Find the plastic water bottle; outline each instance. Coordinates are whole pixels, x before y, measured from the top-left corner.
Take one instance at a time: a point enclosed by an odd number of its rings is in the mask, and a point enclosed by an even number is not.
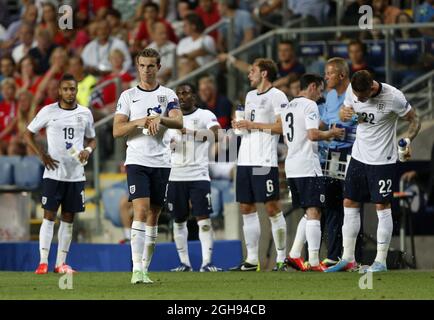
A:
[[[236,110],[235,113],[235,121],[240,121],[245,119],[245,115],[244,106],[240,104],[241,105],[238,105]],[[244,130],[242,129],[235,129],[234,132],[237,135],[242,135],[244,134]]]
[[[353,125],[358,123],[359,115],[356,113],[354,113],[351,118],[351,121]]]
[[[405,154],[410,144],[410,139],[408,138],[403,138],[399,140],[398,145],[398,157],[400,162],[404,162],[408,160],[405,159]]]
[[[161,115],[162,111],[160,106],[159,106],[152,108],[152,110],[150,112],[150,116],[154,116]],[[142,133],[145,135],[150,135],[149,130],[148,128],[143,128]]]
[[[77,161],[80,165],[85,166],[87,163],[87,161],[83,162],[81,162],[79,157],[80,151],[76,149],[72,143],[68,142],[66,142],[66,149],[69,155]]]

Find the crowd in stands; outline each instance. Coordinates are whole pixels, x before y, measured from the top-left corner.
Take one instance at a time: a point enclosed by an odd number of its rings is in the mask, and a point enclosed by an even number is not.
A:
[[[300,17],[308,17],[307,26],[343,24],[354,25],[360,20],[359,6],[371,5],[373,9],[373,24],[393,24],[434,21],[434,0],[420,1],[412,12],[411,1],[367,0],[347,0],[342,20],[336,22],[336,2],[327,0],[287,0],[288,13],[283,11],[284,0],[181,0],[177,1],[161,0],[33,0],[0,0],[1,13],[0,18],[0,155],[27,155],[28,151],[23,142],[22,133],[30,119],[44,106],[56,102],[58,81],[66,71],[73,74],[79,83],[78,102],[92,109],[95,120],[99,120],[114,111],[119,92],[136,84],[135,55],[144,47],[156,48],[162,56],[162,67],[158,75],[160,83],[166,84],[185,75],[217,58],[223,71],[231,64],[243,73],[248,73],[251,61],[229,55],[228,51],[251,41],[261,33],[270,30],[260,21],[280,21],[280,25],[286,25],[285,17],[291,21]],[[341,55],[349,60],[351,73],[364,69],[371,71],[380,79],[384,74],[384,57],[368,55],[367,41],[381,41],[384,37],[382,30],[375,29],[357,33],[343,33],[333,40],[345,46]],[[279,69],[278,78],[274,84],[292,98],[297,91],[298,79],[305,71],[314,71],[305,61],[299,42],[279,39],[275,56]],[[393,65],[396,74],[397,84],[404,84],[426,70],[432,69],[433,59],[433,29],[420,29],[396,30],[395,39],[431,39],[430,46],[424,46],[423,56],[395,55]],[[219,79],[213,74],[201,76],[197,83],[202,106],[215,112],[223,129],[229,127],[234,105],[225,95]],[[63,4],[73,5],[73,28],[60,29],[58,21],[62,17],[57,8]],[[218,23],[224,18],[233,18],[233,36],[228,23],[223,23],[211,32],[204,34],[205,29]],[[116,86],[115,79],[119,80],[120,85]]]

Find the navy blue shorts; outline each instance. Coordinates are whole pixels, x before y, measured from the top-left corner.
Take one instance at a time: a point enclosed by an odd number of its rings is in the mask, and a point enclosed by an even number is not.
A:
[[[324,177],[301,177],[299,178],[288,178],[287,180],[288,186],[292,196],[292,204],[294,208],[305,208],[316,207],[321,208],[325,206],[325,182]]]
[[[167,200],[167,207],[170,214],[178,221],[184,221],[188,218],[190,211],[190,201],[191,203],[191,212],[193,216],[202,216],[206,215],[208,216],[213,212],[212,209],[211,194],[210,181],[169,181],[168,185]]]
[[[56,212],[61,205],[61,211],[64,212],[71,213],[84,212],[85,208],[84,204],[85,200],[84,189],[85,185],[85,181],[75,182],[67,182],[44,178],[42,185],[42,208],[48,211]]]
[[[280,196],[279,187],[279,178],[278,167],[243,166],[237,166],[236,179],[236,201],[240,203],[245,203],[249,204],[258,202],[263,203],[273,200],[278,200]],[[260,173],[267,173],[265,174],[256,174],[254,171],[255,167]]]
[[[165,197],[168,180],[170,173],[170,168],[156,168],[137,165],[128,165],[126,166],[129,195],[129,201],[140,198],[150,198],[150,203],[162,207],[164,204]]]
[[[351,159],[347,171],[344,188],[344,197],[357,202],[388,203],[393,199],[393,181],[395,178],[395,170],[396,164],[374,165],[365,164],[352,158]]]

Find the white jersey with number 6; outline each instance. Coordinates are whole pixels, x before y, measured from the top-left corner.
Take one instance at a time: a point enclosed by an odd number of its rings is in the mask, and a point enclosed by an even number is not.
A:
[[[53,103],[42,108],[28,126],[28,130],[34,133],[39,132],[42,128],[46,128],[46,132],[48,147],[48,154],[55,160],[59,161],[57,169],[51,170],[45,169],[43,177],[59,181],[72,182],[85,181],[84,167],[74,158],[68,153],[67,144],[72,144],[74,148],[80,151],[84,149],[83,144],[85,138],[94,138],[95,134],[93,116],[89,109],[77,104],[76,108],[72,109],[64,109],[60,107],[59,103]]]
[[[209,147],[210,143],[208,141],[195,141],[193,135],[182,135],[180,130],[170,129],[171,139],[175,144],[171,159],[172,166],[169,179],[171,181],[193,181],[210,180],[208,164],[209,162]],[[183,115],[183,122],[186,129],[197,131],[200,130],[206,130],[219,125],[216,117],[211,111],[198,108],[193,112],[187,115]],[[209,139],[214,139],[214,134],[205,135]]]
[[[287,178],[322,176],[322,172],[319,159],[318,148],[318,143],[308,139],[308,129],[318,129],[320,121],[317,103],[304,97],[299,97],[292,100],[289,105],[281,110],[281,116],[284,138],[288,148],[287,156],[285,162],[285,170]]]
[[[394,87],[384,83],[379,83],[380,87],[378,93],[365,102],[360,102],[353,93],[351,85],[348,86],[344,102],[344,106],[352,106],[359,117],[359,122],[356,133],[356,137],[352,151],[352,157],[361,162],[372,165],[378,165],[395,163],[397,160],[397,152],[396,129],[398,118],[406,115],[412,108],[402,92]]]
[[[116,113],[126,115],[130,121],[150,116],[152,109],[160,106],[162,116],[167,116],[170,109],[179,108],[178,99],[174,91],[161,85],[153,90],[145,90],[137,86],[126,90],[122,93],[118,101]],[[142,134],[142,129],[137,129],[128,136],[125,166],[131,164],[152,167],[163,167],[170,168],[170,150],[169,146],[163,138],[166,131],[165,127],[161,126],[159,132],[154,136]]]
[[[240,166],[256,166],[275,167],[278,165],[277,160],[277,146],[279,135],[272,134],[258,130],[252,130],[243,135],[238,155],[238,160],[237,164]],[[285,94],[280,90],[273,87],[266,92],[260,93],[255,89],[247,93],[245,104],[245,119],[254,122],[271,124],[276,122],[276,117],[280,115],[280,110],[283,106],[287,106],[289,102]]]

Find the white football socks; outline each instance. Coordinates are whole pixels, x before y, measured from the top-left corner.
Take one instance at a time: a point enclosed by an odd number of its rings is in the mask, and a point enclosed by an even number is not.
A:
[[[187,221],[179,223],[174,222],[173,227],[174,239],[176,246],[177,251],[181,262],[182,263],[188,266],[191,266],[188,250],[188,234]]]
[[[133,221],[131,231],[131,247],[133,266],[133,271],[142,271],[142,260],[144,251],[146,226],[145,222],[137,221]]]
[[[379,262],[383,264],[386,264],[387,255],[392,235],[393,229],[393,222],[392,218],[391,209],[377,210],[378,220],[379,220],[377,230],[377,253],[375,261]]]
[[[259,217],[257,212],[242,215],[243,219],[243,229],[246,246],[247,252],[247,256],[246,261],[252,264],[257,265],[259,260],[258,258],[259,252],[260,227]]]
[[[271,223],[272,231],[273,238],[276,249],[277,254],[276,261],[278,263],[284,262],[285,258],[286,250],[286,245],[287,227],[285,219],[282,212],[278,212],[275,216],[269,218]]]
[[[43,219],[40,229],[39,236],[39,243],[40,259],[40,263],[43,263],[48,264],[48,258],[52,240],[54,231],[54,221],[46,220],[48,219]]]
[[[124,239],[132,240],[131,239],[131,228],[123,228]]]
[[[300,258],[301,254],[301,252],[306,241],[306,225],[307,219],[305,214],[301,219],[298,224],[295,238],[289,254],[290,258]]]
[[[312,266],[319,266],[319,252],[321,241],[321,229],[319,220],[307,220],[306,225],[306,237],[308,245],[309,259],[309,264]]]
[[[342,229],[343,245],[343,253],[342,260],[353,261],[355,260],[355,247],[358,234],[359,233],[361,224],[360,219],[360,208],[348,208],[344,207],[344,221]]]
[[[211,263],[212,254],[213,248],[213,232],[211,222],[212,221],[208,218],[209,219],[204,219],[197,222],[198,223],[199,231],[199,238],[201,243],[202,255],[202,267],[210,263]]]
[[[68,254],[72,238],[73,223],[69,223],[62,221],[61,220],[60,225],[58,232],[58,248],[57,253],[56,266],[60,266],[65,263],[67,254]]]
[[[145,245],[142,264],[143,264],[143,272],[147,272],[152,259],[152,258],[155,248],[156,241],[158,233],[158,226],[146,226]]]

